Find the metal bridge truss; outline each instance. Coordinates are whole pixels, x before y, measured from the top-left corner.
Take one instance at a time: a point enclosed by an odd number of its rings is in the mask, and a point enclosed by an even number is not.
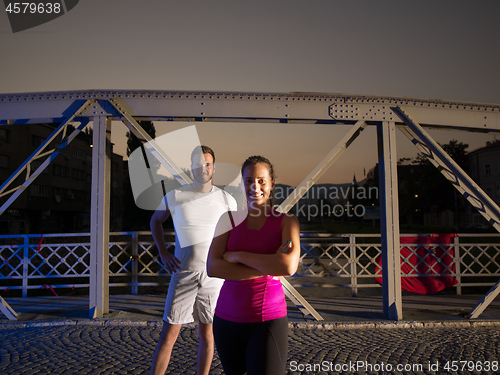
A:
[[[354,140],[367,125],[377,126],[381,200],[381,243],[383,270],[384,316],[389,319],[398,320],[402,318],[398,198],[397,193],[397,163],[395,130],[397,126],[419,147],[454,185],[498,231],[500,216],[498,206],[488,198],[422,128],[433,127],[469,131],[500,132],[500,105],[405,98],[306,93],[247,93],[132,91],[91,91],[14,94],[0,94],[0,125],[51,123],[61,124],[51,137],[56,137],[62,130],[65,146],[91,119],[93,123],[93,144],[91,216],[90,292],[89,305],[91,317],[100,317],[109,310],[108,264],[109,239],[110,139],[112,119],[122,121],[181,183],[190,182],[138,124],[137,120],[295,123],[335,125],[348,125],[352,127],[346,135],[304,180],[279,209],[287,212]],[[58,150],[42,154],[46,141],[16,172],[0,189],[0,194],[14,193],[8,202],[12,202],[57,155]],[[477,316],[500,290],[498,283],[485,297],[472,316]],[[24,183],[8,191],[4,191],[25,169],[27,174]],[[30,174],[31,161],[50,155],[34,174]],[[69,122],[81,122],[68,139],[64,138]],[[10,310],[2,299],[0,307],[8,315]],[[284,285],[287,295],[294,291],[288,288],[285,281]],[[8,205],[4,204],[0,212],[4,212]]]
[[[496,230],[500,232],[500,210],[498,206],[458,165],[430,136],[417,122],[413,120],[399,107],[393,108],[393,110],[407,126],[402,126],[401,130],[420,151],[453,185],[483,216]],[[500,292],[500,279],[495,286],[488,292],[470,314],[470,318],[477,318],[494,299]]]

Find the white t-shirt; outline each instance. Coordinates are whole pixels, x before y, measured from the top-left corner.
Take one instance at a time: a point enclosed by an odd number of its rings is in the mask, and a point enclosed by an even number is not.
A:
[[[189,185],[173,190],[166,194],[168,207],[173,219],[176,237],[175,255],[181,262],[181,270],[205,271],[209,248],[214,236],[215,228],[221,215],[229,210],[234,211],[238,208],[235,200],[231,195],[215,186],[212,189],[209,193],[201,193],[197,192]]]

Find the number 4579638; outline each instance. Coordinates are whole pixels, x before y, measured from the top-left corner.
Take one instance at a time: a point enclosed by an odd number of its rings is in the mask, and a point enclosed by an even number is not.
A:
[[[23,3],[12,3],[12,2],[7,5],[6,10],[7,13],[22,14],[27,14],[59,13],[62,11],[60,3],[27,3],[29,2]]]

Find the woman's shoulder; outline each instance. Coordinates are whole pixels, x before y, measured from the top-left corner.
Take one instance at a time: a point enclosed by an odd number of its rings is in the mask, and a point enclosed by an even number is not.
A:
[[[276,220],[280,222],[290,222],[297,221],[297,220],[296,216],[291,213],[286,213],[280,212],[273,208],[271,216]]]

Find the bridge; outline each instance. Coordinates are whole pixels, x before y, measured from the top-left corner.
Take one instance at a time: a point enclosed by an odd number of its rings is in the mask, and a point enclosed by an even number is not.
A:
[[[0,188],[0,197],[9,196],[0,209],[0,216],[91,120],[93,127],[91,222],[91,243],[89,311],[91,317],[100,317],[109,311],[109,291],[108,276],[110,160],[112,121],[121,121],[168,170],[173,170],[182,180],[182,174],[169,157],[167,151],[158,147],[136,121],[249,122],[276,123],[323,124],[327,126],[349,125],[349,131],[305,178],[282,204],[278,210],[287,212],[355,140],[367,126],[376,126],[378,143],[378,161],[380,177],[381,225],[381,242],[383,273],[383,301],[384,317],[393,320],[402,319],[399,223],[397,177],[396,129],[402,132],[485,218],[500,233],[500,208],[443,150],[425,129],[432,128],[477,132],[500,132],[500,105],[412,98],[313,93],[277,93],[88,90],[79,91],[0,94],[0,125],[10,125],[49,123],[58,124],[57,128]],[[477,317],[500,292],[500,281],[483,297],[470,316]],[[288,296],[314,315],[314,310],[282,279]],[[2,299],[0,306],[5,314],[13,313]],[[49,143],[60,138],[59,146],[50,150]],[[36,170],[32,170],[31,163],[36,160],[42,162]],[[24,181],[16,186],[15,181],[20,176],[24,176]],[[80,123],[75,128],[69,126],[75,123]]]

